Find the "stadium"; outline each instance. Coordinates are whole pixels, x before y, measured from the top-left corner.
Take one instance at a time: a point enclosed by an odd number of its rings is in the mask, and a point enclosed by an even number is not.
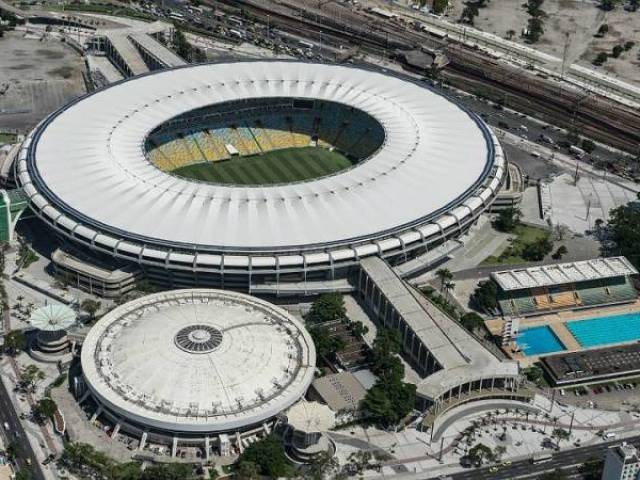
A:
[[[175,286],[217,286],[247,288],[254,284],[323,281],[346,277],[365,256],[381,256],[394,265],[419,256],[465,231],[492,203],[506,177],[506,163],[499,141],[481,119],[461,106],[423,85],[387,73],[348,66],[327,65],[290,61],[253,61],[185,66],[132,78],[80,98],[46,118],[24,141],[15,172],[37,215],[60,235],[95,256],[138,264],[149,279]]]
[[[273,419],[301,399],[313,379],[316,359],[315,348],[308,333],[299,321],[280,308],[251,296],[220,290],[189,289],[163,292],[134,300],[113,310],[100,319],[88,334],[83,344],[81,358],[83,381],[87,388],[80,402],[93,401],[96,407],[93,419],[110,426],[112,438],[121,431],[147,442],[168,445],[207,445],[207,451],[215,444],[224,449],[230,435],[234,444],[242,437],[269,430]]]

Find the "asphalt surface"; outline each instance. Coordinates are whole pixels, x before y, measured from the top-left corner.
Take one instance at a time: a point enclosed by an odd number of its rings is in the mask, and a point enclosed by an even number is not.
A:
[[[20,469],[31,469],[33,480],[45,480],[40,464],[33,451],[18,415],[11,400],[10,394],[1,380],[0,383],[0,427],[5,433],[7,439],[16,446],[17,450],[16,463]],[[8,431],[3,427],[6,422],[9,426]],[[27,459],[31,459],[31,467],[27,463]]]
[[[554,453],[552,460],[537,465],[533,465],[529,459],[514,462],[508,467],[501,467],[498,472],[493,473],[489,472],[491,467],[486,467],[478,469],[470,469],[466,471],[451,475],[454,480],[476,480],[480,479],[503,480],[507,480],[517,478],[536,478],[546,471],[562,468],[568,475],[574,475],[578,473],[578,467],[587,460],[591,458],[604,459],[606,450],[611,446],[621,443],[621,440],[615,440],[608,442]],[[636,446],[640,446],[640,436],[625,439],[626,443],[631,443]]]

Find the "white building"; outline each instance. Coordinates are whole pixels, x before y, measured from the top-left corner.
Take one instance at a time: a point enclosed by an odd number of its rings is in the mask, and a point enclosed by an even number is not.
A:
[[[121,431],[140,440],[138,448],[143,449],[146,442],[170,446],[173,457],[181,445],[203,445],[206,456],[215,451],[229,454],[232,444],[241,452],[245,437],[271,431],[274,418],[299,400],[305,393],[313,378],[316,356],[311,338],[299,321],[280,308],[248,295],[216,290],[193,289],[163,292],[134,300],[111,311],[95,324],[83,343],[81,359],[84,380],[88,388],[82,402],[90,396],[97,405],[92,421],[98,419],[104,424],[112,424],[111,437],[116,437]]]
[[[609,449],[606,456],[602,480],[637,480],[640,476],[640,460],[637,449],[632,445],[623,442],[622,444]]]

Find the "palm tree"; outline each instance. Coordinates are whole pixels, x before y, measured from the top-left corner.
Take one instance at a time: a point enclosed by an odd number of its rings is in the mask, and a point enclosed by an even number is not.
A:
[[[441,283],[441,292],[444,288],[444,283],[453,279],[453,275],[451,271],[447,268],[443,268],[436,271],[436,276],[440,279]]]
[[[446,295],[445,299],[448,304],[448,302],[449,297],[451,290],[452,292],[455,288],[456,283],[449,281],[448,281],[444,284],[445,292],[446,290]]]

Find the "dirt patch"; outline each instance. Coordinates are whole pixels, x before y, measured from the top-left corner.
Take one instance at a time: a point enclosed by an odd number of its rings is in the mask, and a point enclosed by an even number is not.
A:
[[[43,49],[38,49],[34,52],[37,56],[41,56],[46,58],[50,60],[61,59],[65,57],[65,55],[63,52],[51,50]]]
[[[52,76],[59,76],[65,79],[68,79],[72,77],[74,72],[74,68],[70,66],[66,65],[48,71],[47,73]]]
[[[12,70],[16,70],[20,71],[23,70],[27,70],[33,68],[33,64],[16,64],[18,65],[13,65],[9,67],[8,68]]]

